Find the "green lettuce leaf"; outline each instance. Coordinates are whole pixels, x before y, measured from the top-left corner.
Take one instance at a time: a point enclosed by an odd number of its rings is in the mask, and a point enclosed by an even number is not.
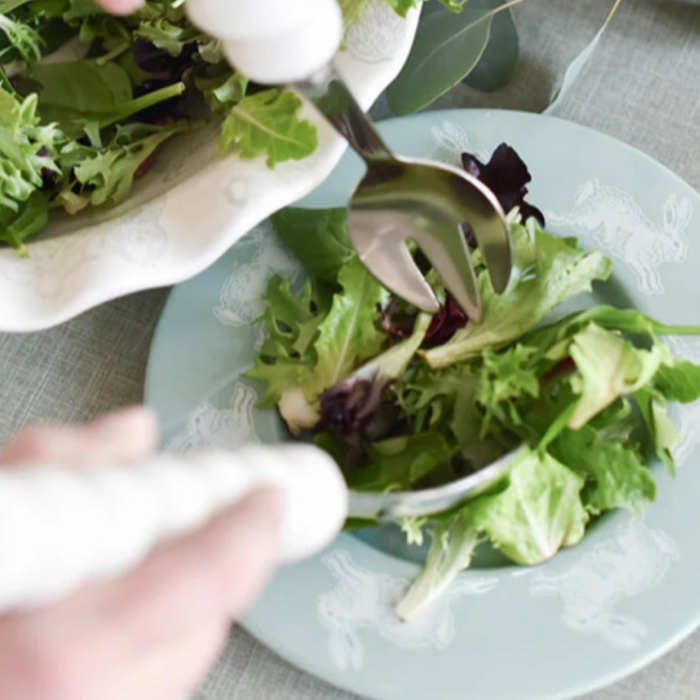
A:
[[[439,429],[446,430],[454,442],[462,447],[470,445],[476,441],[482,432],[483,417],[477,405],[477,401],[481,388],[481,377],[469,367],[455,366],[439,372],[431,371],[425,366],[413,371],[395,385],[398,402],[414,430]]]
[[[38,233],[46,226],[48,219],[49,206],[45,196],[38,190],[33,192],[27,200],[20,205],[18,211],[14,211],[8,207],[0,207],[0,241],[9,245],[17,250],[22,256],[26,256],[25,241]]]
[[[42,54],[42,39],[38,32],[30,26],[5,14],[0,13],[0,35],[4,34],[6,47],[0,44],[0,63],[9,62],[13,57],[12,52],[16,52],[18,58],[28,62],[41,60]]]
[[[319,336],[314,346],[318,361],[312,371],[301,382],[302,389],[310,402],[315,404],[321,392],[333,386],[350,375],[363,362],[379,354],[386,340],[386,335],[376,324],[377,308],[387,299],[387,292],[367,271],[358,259],[354,259],[340,271],[338,278],[342,291],[335,294],[329,313],[319,326]]]
[[[301,99],[289,91],[281,92],[273,89],[246,96],[232,109],[223,125],[220,144],[223,150],[229,149],[233,144],[237,145],[243,158],[254,158],[266,154],[268,167],[274,168],[276,164],[292,159],[302,159],[314,152],[318,145],[316,127],[311,121],[298,119],[298,113],[302,105]]]
[[[61,156],[61,164],[72,169],[75,180],[83,187],[83,192],[93,206],[114,205],[126,199],[130,193],[137,172],[142,163],[148,159],[160,145],[176,134],[190,130],[194,126],[189,122],[177,122],[164,127],[146,127],[147,135],[132,140],[127,136],[126,143],[122,145],[122,136],[129,134],[128,130],[121,131],[110,145],[104,149],[81,146],[64,149]]]
[[[421,612],[435,600],[440,597],[459,572],[469,567],[474,552],[479,542],[478,533],[473,526],[467,510],[463,510],[453,515],[436,520],[433,525],[431,534],[432,542],[429,554],[422,570],[396,608],[396,612],[400,619],[408,622]]]
[[[404,436],[373,443],[367,450],[369,464],[344,470],[348,484],[352,489],[378,491],[410,489],[413,485],[446,463],[456,451],[439,432],[433,431],[408,436]]]
[[[384,0],[385,3],[401,16],[404,17],[406,16],[409,10],[419,5],[421,0]]]
[[[502,295],[494,294],[487,274],[482,273],[479,278],[483,307],[483,318],[479,324],[470,324],[456,333],[450,341],[423,354],[424,360],[432,367],[442,367],[477,357],[485,350],[499,349],[516,340],[543,320],[547,313],[569,299],[582,293],[591,292],[593,281],[607,279],[611,271],[611,261],[601,253],[580,251],[569,242],[544,232],[530,218],[527,228],[518,224],[511,226],[515,255],[516,271],[510,285]]]
[[[643,388],[635,393],[635,398],[651,438],[656,455],[666,467],[669,473],[674,477],[676,472],[675,460],[672,451],[680,439],[680,435],[668,416],[668,405],[666,399],[653,388]]]
[[[343,207],[331,209],[309,209],[289,207],[282,210],[273,215],[272,222],[279,237],[302,263],[307,271],[318,279],[333,282],[337,281],[340,270],[352,260],[356,255],[348,236],[347,223],[347,209]]]
[[[686,404],[700,399],[700,366],[696,365],[689,361],[676,359],[672,365],[661,365],[654,379],[654,387],[667,401],[675,401]]]
[[[487,351],[483,352],[478,401],[486,409],[482,431],[482,436],[486,435],[493,421],[512,426],[520,425],[522,421],[520,416],[518,403],[528,397],[535,398],[539,397],[540,387],[539,381],[530,361],[536,352],[534,348],[518,344],[498,353]]]
[[[36,115],[37,103],[37,95],[31,95],[20,102],[0,88],[0,207],[6,207],[18,214],[22,203],[27,201],[43,184],[42,172],[54,173],[60,180],[59,169],[55,157],[59,147],[64,142],[64,135],[53,125],[41,126]]]
[[[543,354],[570,338],[592,322],[603,328],[634,336],[653,338],[663,335],[700,335],[700,326],[684,326],[663,324],[635,309],[623,309],[607,306],[597,306],[591,309],[571,314],[553,323],[526,334],[520,342],[526,345],[543,349]]]
[[[674,363],[667,345],[657,341],[650,350],[639,349],[616,333],[602,328],[595,323],[591,323],[573,337],[569,351],[578,369],[578,374],[573,381],[573,389],[581,397],[568,423],[570,428],[577,429],[587,424],[593,417],[612,404],[619,398],[634,393],[651,382],[662,365]]]
[[[204,96],[215,113],[220,114],[229,112],[233,107],[245,97],[249,86],[249,80],[239,73],[227,70],[223,73],[212,77],[199,75],[194,75],[194,81],[197,88]]]
[[[575,545],[582,539],[589,516],[581,500],[581,492],[585,481],[549,454],[540,454],[534,451],[525,451],[511,471],[508,486],[500,493],[481,497],[467,507],[472,525],[477,531],[484,532],[498,549],[510,559],[518,564],[535,565],[551,559],[562,547]]]
[[[387,336],[374,324],[378,306],[385,298],[387,293],[369,274],[356,258],[340,272],[338,279],[341,288],[329,303],[327,290],[322,285],[315,285],[324,300],[320,303],[318,294],[314,294],[309,283],[301,298],[295,299],[288,285],[276,278],[271,281],[266,297],[267,309],[263,318],[269,336],[254,367],[246,376],[261,382],[266,386],[262,406],[274,405],[291,388],[299,388],[310,406],[317,409],[320,394],[349,376],[366,360],[379,354]]]
[[[565,429],[550,448],[555,458],[584,478],[586,482],[583,492],[583,500],[588,511],[595,515],[618,508],[626,509],[634,513],[640,513],[645,505],[655,499],[656,485],[650,471],[637,451],[621,442],[601,439],[599,432],[589,425],[579,430]]]
[[[302,379],[312,371],[317,361],[313,345],[317,338],[319,326],[328,314],[330,299],[323,288],[306,281],[301,291],[294,288],[289,280],[275,274],[270,280],[265,296],[266,309],[261,320],[268,336],[252,368],[244,375],[263,384],[264,390],[260,405],[263,409],[275,406],[290,388],[299,386]]]

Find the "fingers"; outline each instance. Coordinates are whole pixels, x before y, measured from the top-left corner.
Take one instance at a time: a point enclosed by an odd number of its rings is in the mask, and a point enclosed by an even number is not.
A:
[[[98,0],[98,4],[106,11],[116,15],[127,15],[132,13],[141,8],[143,4],[143,0]]]
[[[136,660],[125,672],[126,683],[118,685],[113,694],[100,692],[101,700],[177,700],[190,697],[225,647],[228,638],[229,624],[210,622],[195,629],[176,636]],[[95,700],[95,693],[84,700]]]
[[[157,638],[167,637],[175,630],[191,627],[205,619],[232,619],[250,605],[274,567],[277,560],[279,533],[282,512],[280,495],[271,489],[255,493],[216,519],[201,531],[160,548],[142,567],[123,578],[107,595],[106,606],[120,623],[120,632],[132,645],[138,640],[148,645]]]
[[[118,581],[88,586],[67,599],[40,610],[11,614],[0,619],[0,696],[36,700],[95,700],[170,700],[187,695],[225,643],[225,631],[232,618],[251,603],[275,565],[282,511],[278,492],[270,490],[256,492],[197,533],[162,546],[143,566]]]
[[[9,441],[0,451],[0,464],[10,465],[14,464],[39,463],[63,464],[73,466],[84,466],[97,463],[134,461],[144,458],[153,452],[157,443],[157,422],[153,413],[141,406],[117,411],[86,425],[76,427],[48,426],[27,428]]]

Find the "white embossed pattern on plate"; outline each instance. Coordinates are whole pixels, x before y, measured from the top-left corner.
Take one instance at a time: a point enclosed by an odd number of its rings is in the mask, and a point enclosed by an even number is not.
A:
[[[571,209],[566,213],[546,212],[548,224],[567,226],[577,233],[590,235],[600,248],[629,267],[635,275],[639,292],[649,295],[659,295],[665,292],[660,268],[665,265],[682,263],[686,260],[688,248],[687,229],[692,216],[692,207],[689,201],[673,193],[668,194],[662,205],[658,222],[649,218],[631,195],[622,189],[601,183],[598,178],[591,178],[581,185],[575,195]]]
[[[619,613],[615,608],[622,600],[640,595],[657,587],[664,579],[673,561],[679,558],[678,545],[667,533],[649,528],[641,518],[625,516],[625,520],[618,527],[614,538],[599,544],[591,551],[585,554],[563,574],[539,574],[531,580],[530,593],[534,596],[558,596],[562,602],[561,620],[572,632],[598,636],[614,648],[631,650],[638,648],[648,633],[647,627],[637,618]]]
[[[323,562],[336,581],[335,587],[319,596],[317,606],[319,616],[329,635],[329,653],[337,669],[360,671],[365,666],[366,658],[363,634],[373,632],[389,643],[406,650],[444,650],[450,647],[455,639],[456,627],[452,606],[455,601],[463,597],[487,593],[497,585],[498,580],[494,577],[460,576],[428,610],[409,622],[403,622],[397,617],[394,608],[408,588],[409,580],[370,571],[355,562],[348,551],[337,549],[324,556]]]
[[[258,396],[255,390],[249,386],[237,381],[233,386],[232,394],[229,408],[219,409],[207,401],[201,402],[188,418],[185,426],[179,433],[169,440],[165,447],[166,451],[182,454],[192,451],[210,448],[233,449],[249,443],[259,443],[260,441],[256,433],[253,418],[253,409],[258,400]]]

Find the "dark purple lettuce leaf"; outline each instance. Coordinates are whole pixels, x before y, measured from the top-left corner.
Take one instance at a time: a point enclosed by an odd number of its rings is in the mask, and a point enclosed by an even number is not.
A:
[[[365,449],[370,443],[388,437],[399,428],[399,410],[393,402],[387,399],[387,390],[392,381],[378,378],[368,379],[350,378],[323,392],[320,398],[320,419],[313,431],[317,433],[326,433],[351,449],[345,460],[350,464],[358,462]]]
[[[528,191],[527,184],[532,180],[531,175],[526,165],[514,149],[505,143],[501,143],[494,151],[488,163],[484,164],[470,153],[462,153],[462,163],[465,171],[485,184],[493,191],[506,213],[518,205],[523,220],[534,217],[542,227],[546,226],[542,211],[525,200]],[[445,303],[434,317],[426,335],[424,345],[431,348],[448,342],[458,330],[466,326],[469,319],[451,295],[447,294]],[[398,340],[406,338],[411,334],[415,320],[416,310],[393,296],[381,311],[381,325],[387,333]],[[463,224],[462,229],[468,244],[472,248],[478,247],[478,242],[469,225]]]
[[[468,321],[468,317],[452,296],[448,292],[445,303],[434,316],[425,337],[424,345],[431,347],[443,344],[450,340],[455,333],[460,329],[465,327]]]
[[[462,154],[462,163],[466,172],[478,179],[490,188],[498,199],[506,213],[512,210],[515,206],[519,206],[523,221],[533,216],[543,228],[545,223],[544,214],[536,207],[525,201],[528,190],[526,186],[531,180],[531,175],[526,165],[515,150],[503,142],[493,153],[488,163],[484,164],[471,154],[466,153]]]
[[[412,334],[418,311],[417,309],[403,300],[397,297],[392,295],[389,299],[382,307],[380,311],[380,325],[385,332],[393,338],[400,340],[407,338]]]

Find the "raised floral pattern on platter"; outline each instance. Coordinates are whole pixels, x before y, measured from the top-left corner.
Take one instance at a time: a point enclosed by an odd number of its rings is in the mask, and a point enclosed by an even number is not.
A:
[[[166,203],[162,201],[124,214],[118,218],[101,223],[90,230],[46,239],[30,247],[30,256],[25,259],[19,257],[15,251],[7,249],[0,251],[0,277],[10,279],[14,285],[28,285],[33,294],[48,298],[54,298],[62,295],[70,283],[70,278],[77,275],[80,270],[101,259],[115,259],[124,263],[124,274],[133,267],[145,267],[155,264],[163,255],[168,244],[168,233],[160,221]]]

